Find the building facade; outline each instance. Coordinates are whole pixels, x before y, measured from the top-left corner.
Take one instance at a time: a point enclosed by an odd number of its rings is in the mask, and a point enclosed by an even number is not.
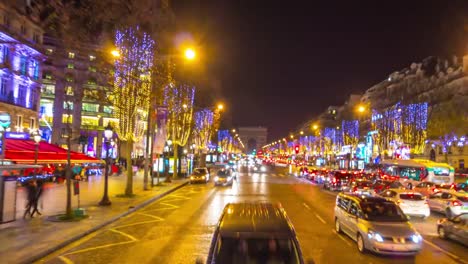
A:
[[[40,101],[41,129],[49,142],[67,148],[67,138],[71,136],[71,149],[95,157],[105,157],[106,147],[104,143],[104,129],[109,123],[118,122],[113,116],[113,108],[109,100],[112,92],[112,83],[111,76],[112,62],[109,54],[105,53],[98,47],[84,44],[78,49],[71,49],[64,47],[62,43],[56,39],[45,37],[44,42],[45,52],[48,57],[44,64],[42,92]],[[116,157],[116,150],[111,146],[111,156]]]
[[[45,58],[41,52],[43,37],[43,31],[38,25],[36,19],[28,14],[25,6],[18,4],[14,6],[8,6],[4,3],[0,1],[0,112],[6,112],[10,117],[11,123],[9,129],[14,132],[25,132],[29,133],[38,129],[38,118],[39,102],[41,83],[41,68],[42,62]]]
[[[268,129],[264,127],[239,127],[238,129],[238,133],[241,140],[244,144],[245,148],[244,147],[245,153],[251,153],[255,150],[258,150],[264,146],[267,142]]]

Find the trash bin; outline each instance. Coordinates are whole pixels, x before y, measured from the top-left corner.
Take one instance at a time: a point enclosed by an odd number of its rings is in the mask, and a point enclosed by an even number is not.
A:
[[[17,176],[0,176],[0,223],[4,223],[11,222],[16,220],[16,211],[17,189]]]

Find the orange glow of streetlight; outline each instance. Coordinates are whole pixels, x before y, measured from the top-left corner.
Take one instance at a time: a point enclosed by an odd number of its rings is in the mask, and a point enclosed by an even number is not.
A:
[[[305,133],[302,131],[300,131],[300,135],[303,135]]]
[[[358,112],[362,113],[365,112],[366,108],[362,105],[359,105],[357,109],[358,111]]]
[[[318,128],[318,125],[316,124],[315,124],[311,127],[315,130],[319,129]]]
[[[187,48],[184,53],[186,59],[191,60],[195,59],[196,55],[196,51],[195,53],[194,49],[190,48]]]
[[[116,49],[114,49],[111,51],[111,55],[115,58],[119,58],[121,56],[120,52]]]
[[[218,104],[217,107],[218,110],[223,110],[224,109],[224,105],[222,104]]]

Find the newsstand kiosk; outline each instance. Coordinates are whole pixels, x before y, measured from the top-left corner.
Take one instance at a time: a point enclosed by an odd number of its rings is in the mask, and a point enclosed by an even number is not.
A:
[[[17,178],[22,176],[22,170],[32,168],[38,169],[42,167],[39,165],[13,164],[5,160],[0,161],[0,223],[4,223],[11,222],[16,220],[16,210],[17,188]]]

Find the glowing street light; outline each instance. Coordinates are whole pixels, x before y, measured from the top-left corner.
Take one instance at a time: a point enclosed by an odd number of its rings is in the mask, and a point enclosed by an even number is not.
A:
[[[300,135],[303,135],[305,133],[302,131],[300,131]]]
[[[315,130],[319,129],[318,128],[318,125],[316,124],[315,124],[311,127]]]
[[[111,55],[115,58],[119,58],[121,56],[120,52],[116,49],[115,49],[111,51]]]
[[[358,106],[357,110],[359,110],[357,111],[361,113],[365,112],[366,108],[362,105],[360,105],[361,106]]]
[[[222,104],[218,104],[217,107],[218,110],[223,110],[224,109],[224,105]]]
[[[196,55],[196,52],[191,48],[187,48],[184,53],[185,57],[187,60],[191,60],[195,59]]]

